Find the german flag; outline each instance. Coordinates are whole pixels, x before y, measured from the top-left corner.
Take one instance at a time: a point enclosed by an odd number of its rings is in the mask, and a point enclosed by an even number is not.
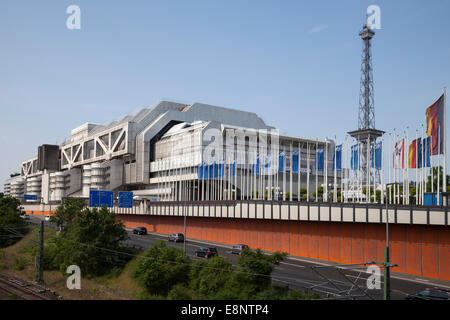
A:
[[[426,109],[427,136],[432,136],[432,144],[431,153],[432,155],[443,154],[444,150],[443,145],[444,147],[444,95],[442,95],[435,103]],[[438,140],[440,145],[438,147]],[[439,131],[439,137],[437,136]]]
[[[409,163],[409,168],[417,168],[417,146],[417,139],[415,140],[413,140],[409,147],[409,153],[408,157]]]

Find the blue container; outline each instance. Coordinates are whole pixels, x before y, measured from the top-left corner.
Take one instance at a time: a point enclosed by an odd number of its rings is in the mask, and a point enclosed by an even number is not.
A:
[[[424,205],[431,206],[437,206],[437,198],[436,193],[425,193],[424,196]],[[439,204],[442,205],[442,194],[439,194]]]

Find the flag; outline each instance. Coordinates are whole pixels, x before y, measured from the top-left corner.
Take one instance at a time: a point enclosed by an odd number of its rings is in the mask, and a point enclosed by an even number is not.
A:
[[[232,161],[234,162],[230,165],[230,175],[233,177],[235,177],[236,173],[236,161]]]
[[[256,159],[256,163],[252,164],[252,169],[253,175],[259,175],[260,167],[260,159],[259,154]]]
[[[214,172],[215,162],[211,164],[208,167],[208,179],[214,179]]]
[[[371,167],[376,169],[377,170],[381,170],[382,166],[382,142],[380,141],[374,146],[374,150],[373,151],[371,154]]]
[[[203,180],[203,175],[204,177],[203,172],[204,171],[203,162],[202,164],[198,166],[197,170],[198,174],[198,180]]]
[[[435,103],[426,109],[427,136],[432,136],[432,155],[438,155],[438,149],[440,149],[439,151],[442,155],[444,152],[444,95],[442,95]],[[440,135],[438,139],[438,131],[440,131]],[[440,146],[437,145],[439,141]]]
[[[264,170],[264,174],[267,175],[271,175],[275,174],[276,171],[274,170],[272,162],[272,157],[271,153],[270,153],[265,156]]]
[[[409,162],[409,168],[417,168],[418,163],[416,163],[417,154],[416,149],[417,151],[417,139],[413,140],[409,147],[409,158],[408,156]]]
[[[285,171],[285,153],[283,152],[282,151],[279,155],[279,159],[278,170],[281,174],[282,173]]]
[[[218,165],[218,178],[223,178],[224,176],[224,163],[222,160]]]
[[[292,173],[299,173],[299,150],[295,150],[292,155]]]
[[[336,164],[336,171],[341,171],[342,169],[342,144],[335,147],[335,150],[333,158],[333,171],[335,168],[335,162]]]
[[[209,180],[210,178],[209,171],[210,173],[209,166],[207,163],[204,163],[203,166],[203,180]]]
[[[431,153],[431,137],[428,137],[424,139],[423,144],[425,160],[424,166],[429,168],[430,166],[431,168],[431,157],[430,159]]]
[[[317,170],[319,171],[323,171],[324,169],[324,146],[316,151],[317,165]]]
[[[354,170],[358,170],[359,168],[359,144],[358,144],[351,146],[351,169]]]
[[[416,143],[417,145],[417,168],[422,168],[423,164],[422,150],[423,145],[422,140],[421,138],[418,138]]]
[[[404,169],[404,139],[401,140],[395,143],[393,155],[393,165],[394,169]]]

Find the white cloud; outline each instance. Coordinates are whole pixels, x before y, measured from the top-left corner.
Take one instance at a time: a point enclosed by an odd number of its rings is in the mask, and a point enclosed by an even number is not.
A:
[[[309,34],[320,32],[328,28],[328,26],[326,25],[320,25],[318,26],[317,26],[313,28],[308,31]]]

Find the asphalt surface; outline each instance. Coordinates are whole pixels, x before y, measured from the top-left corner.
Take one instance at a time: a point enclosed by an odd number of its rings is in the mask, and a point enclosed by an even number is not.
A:
[[[381,289],[367,289],[367,280],[371,274],[366,273],[366,267],[352,266],[347,266],[338,269],[336,264],[314,261],[290,256],[277,266],[272,274],[272,281],[274,285],[283,286],[308,292],[317,292],[324,298],[335,299],[361,299],[366,300],[383,298],[383,275],[378,284]],[[414,294],[427,288],[438,287],[445,289],[450,289],[450,282],[394,273],[391,277],[391,299],[402,300],[409,294]],[[131,230],[127,230],[129,235],[126,245],[145,250],[160,241],[165,241],[167,245],[183,249],[185,244],[169,242],[167,235],[152,233],[145,235],[134,235]],[[205,259],[196,257],[195,252],[199,247],[212,245],[217,248],[219,256],[229,259],[236,266],[239,255],[231,254],[231,246],[196,240],[188,238],[186,242],[186,252],[191,259]],[[44,217],[31,215],[29,221],[37,225]],[[56,227],[49,222],[44,221],[46,227]]]

